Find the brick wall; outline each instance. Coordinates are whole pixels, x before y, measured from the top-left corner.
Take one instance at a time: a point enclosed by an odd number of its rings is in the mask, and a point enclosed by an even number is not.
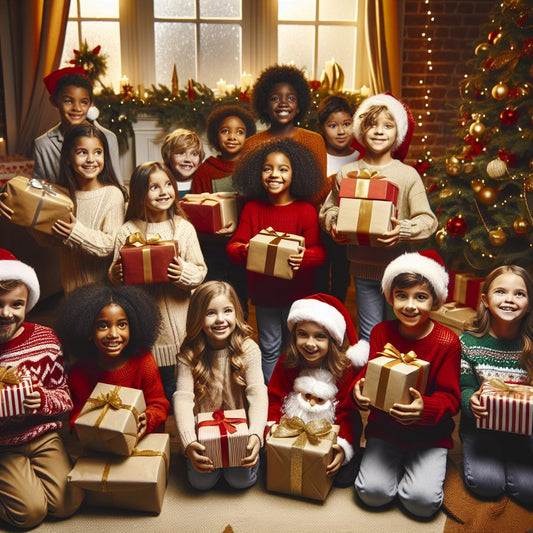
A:
[[[425,133],[428,137],[425,144],[433,156],[443,155],[447,149],[456,143],[451,123],[458,118],[458,112],[453,104],[459,97],[458,82],[470,71],[466,64],[468,60],[474,58],[474,43],[480,38],[480,28],[489,22],[488,14],[495,5],[494,0],[431,0],[427,3],[423,0],[406,0],[405,4],[402,94],[403,99],[408,103],[416,120],[419,114],[423,115],[423,128],[416,128],[409,155],[412,160],[424,154],[424,145],[421,138]],[[427,42],[421,36],[428,21],[427,10],[430,9],[435,21],[429,25],[428,34],[432,37],[431,50],[432,71],[427,71]],[[428,87],[431,91],[429,103],[430,117],[425,117],[424,97]],[[424,85],[419,83],[422,78]]]

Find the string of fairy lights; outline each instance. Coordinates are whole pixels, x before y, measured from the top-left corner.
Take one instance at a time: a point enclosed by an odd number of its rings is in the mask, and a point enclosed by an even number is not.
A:
[[[424,122],[430,120],[431,112],[431,90],[428,83],[429,74],[433,72],[432,49],[432,39],[431,28],[434,27],[435,19],[430,6],[430,0],[425,0],[424,3],[426,14],[426,21],[421,36],[421,42],[424,42],[426,46],[426,54],[425,69],[419,81],[420,87],[425,87],[424,96],[424,111],[417,114],[417,125],[423,133],[421,138],[421,142],[423,146],[424,156],[427,161],[432,162],[431,151],[427,146],[428,140],[427,130],[424,126]]]

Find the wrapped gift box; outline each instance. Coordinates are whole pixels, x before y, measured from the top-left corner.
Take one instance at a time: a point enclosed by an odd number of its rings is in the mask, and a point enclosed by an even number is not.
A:
[[[435,321],[449,328],[458,335],[460,335],[472,321],[476,315],[476,311],[472,308],[463,306],[454,302],[450,302],[445,304],[437,310],[430,312],[430,318]]]
[[[388,412],[394,403],[411,404],[412,398],[408,388],[412,387],[424,394],[429,373],[430,364],[426,361],[416,358],[416,354],[410,352],[406,354],[400,354],[389,342],[382,353],[387,354],[368,361],[362,394],[370,399],[370,405]]]
[[[197,429],[198,441],[206,447],[206,454],[213,462],[215,468],[221,468],[241,466],[241,460],[248,455],[247,446],[249,435],[245,409],[237,409],[235,410],[219,410],[208,413],[199,413],[197,416]]]
[[[399,187],[385,179],[355,179],[349,177],[342,178],[339,191],[339,198],[354,198],[385,201],[389,201],[396,205],[399,191]]]
[[[301,236],[286,233],[276,232],[271,227],[261,231],[250,240],[248,249],[246,269],[252,271],[271,276],[286,279],[294,279],[294,271],[289,264],[289,256],[298,253],[300,247],[305,247],[305,238]]]
[[[180,204],[198,233],[215,233],[226,226],[233,221],[236,227],[238,222],[239,214],[242,207],[242,199],[237,192],[219,192],[215,193],[187,194],[180,202]]]
[[[167,484],[170,455],[169,434],[153,433],[143,437],[138,443],[130,457],[103,456],[92,456],[80,457],[72,470],[68,475],[68,482],[87,491],[86,501],[89,505],[127,509],[156,513],[160,513],[162,507]]]
[[[476,309],[478,305],[485,278],[476,276],[472,273],[466,273],[450,272],[450,281],[448,291],[449,299],[456,302],[467,306]]]
[[[16,367],[0,367],[0,417],[9,417],[24,414],[25,410],[23,403],[26,397],[29,393],[33,392],[33,388],[30,376],[23,376],[19,374]]]
[[[509,432],[528,435],[533,435],[533,387],[524,385],[508,384],[500,380],[494,379],[482,382],[480,401],[489,413],[487,417],[475,420],[478,428]]]
[[[171,241],[163,241],[155,240],[146,242],[138,232],[129,236],[125,245],[121,248],[120,253],[123,268],[124,284],[129,285],[147,284],[165,282],[169,282],[168,272],[168,268],[174,257],[179,254],[177,242]]]
[[[75,422],[75,429],[81,444],[87,449],[120,455],[129,456],[137,443],[137,433],[138,417],[146,408],[144,397],[142,390],[100,383],[98,382]]]
[[[14,211],[10,221],[17,225],[37,230],[52,235],[52,226],[58,219],[69,221],[74,205],[65,189],[36,179],[31,179],[21,176],[16,176],[5,183],[0,192],[7,192],[7,197],[2,201]]]
[[[319,420],[304,424],[299,418],[289,419],[282,419],[280,426],[273,426],[271,435],[265,445],[267,457],[267,489],[273,491],[316,500],[324,501],[329,493],[333,478],[327,475],[326,470],[327,465],[331,463],[333,452],[332,445],[336,443],[339,426],[332,426],[323,420]]]

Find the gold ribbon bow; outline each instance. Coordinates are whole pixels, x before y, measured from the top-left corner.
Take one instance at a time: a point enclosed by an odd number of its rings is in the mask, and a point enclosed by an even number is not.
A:
[[[15,385],[21,383],[23,379],[17,372],[17,367],[0,367],[0,390],[8,386]]]
[[[126,244],[130,246],[134,246],[138,247],[147,245],[154,244],[161,240],[161,237],[158,233],[146,239],[141,232],[136,232],[129,235],[126,240]]]
[[[533,387],[517,384],[509,384],[497,378],[492,379],[488,380],[488,384],[499,392],[505,392],[508,396],[519,397],[529,397],[533,396]]]
[[[415,352],[411,350],[405,354],[400,352],[395,346],[390,343],[386,343],[386,344],[382,352],[377,352],[381,355],[395,359],[399,359],[406,364],[416,364],[415,361],[418,358]]]
[[[99,427],[103,419],[110,408],[116,410],[123,409],[127,409],[131,411],[136,419],[136,423],[138,424],[138,413],[135,407],[130,405],[124,404],[119,394],[120,386],[116,386],[114,389],[106,393],[101,393],[95,398],[88,398],[86,402],[92,405],[84,414],[95,409],[103,408],[101,413],[93,426]]]

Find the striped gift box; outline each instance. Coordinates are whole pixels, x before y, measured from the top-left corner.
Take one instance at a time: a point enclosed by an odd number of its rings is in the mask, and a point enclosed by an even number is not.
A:
[[[10,385],[5,385],[0,390],[0,417],[7,417],[25,414],[25,409],[23,403],[27,395],[33,391],[31,379],[29,376],[21,376],[21,383]]]
[[[481,403],[488,412],[488,416],[477,420],[476,424],[478,428],[509,432],[528,435],[533,435],[533,387],[509,384],[497,379],[483,381],[481,388]]]

